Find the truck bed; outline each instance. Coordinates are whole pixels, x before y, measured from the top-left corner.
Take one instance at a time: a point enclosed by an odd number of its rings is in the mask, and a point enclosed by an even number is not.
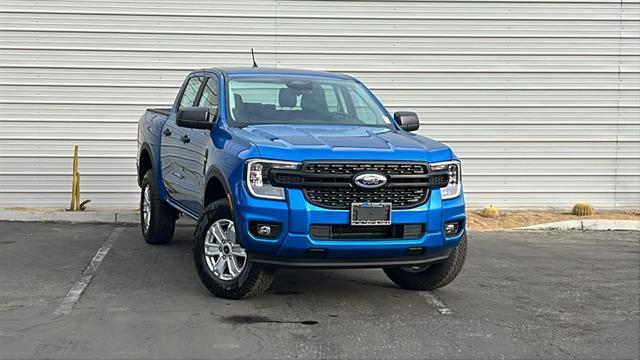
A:
[[[157,113],[163,115],[169,115],[171,109],[170,107],[168,108],[147,108],[147,111],[150,112]]]

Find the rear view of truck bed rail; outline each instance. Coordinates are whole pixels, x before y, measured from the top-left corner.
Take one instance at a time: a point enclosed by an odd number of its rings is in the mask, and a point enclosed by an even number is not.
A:
[[[147,111],[160,114],[163,115],[169,115],[171,108],[147,108]]]

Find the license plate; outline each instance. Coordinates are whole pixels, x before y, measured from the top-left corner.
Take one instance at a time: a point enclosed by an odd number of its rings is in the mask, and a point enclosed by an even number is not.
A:
[[[358,226],[391,225],[391,215],[392,203],[352,203],[350,215],[351,225]]]

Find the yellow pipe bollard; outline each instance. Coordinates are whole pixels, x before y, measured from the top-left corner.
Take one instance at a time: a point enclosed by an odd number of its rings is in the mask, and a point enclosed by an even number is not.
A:
[[[90,200],[86,200],[83,202],[80,201],[80,175],[78,171],[78,145],[74,145],[73,168],[72,177],[71,196],[71,200],[70,205],[68,211],[76,211],[85,210],[85,205],[90,202]]]

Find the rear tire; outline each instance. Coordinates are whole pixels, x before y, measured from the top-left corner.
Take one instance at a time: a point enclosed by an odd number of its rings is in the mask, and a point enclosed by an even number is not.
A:
[[[169,243],[173,236],[175,228],[176,217],[177,211],[161,200],[155,175],[152,169],[146,172],[141,183],[140,210],[140,218],[142,234],[147,243],[156,245]]]
[[[215,296],[228,299],[244,299],[262,294],[270,287],[274,279],[275,270],[262,267],[252,262],[250,254],[246,253],[241,246],[238,235],[236,237],[237,227],[233,221],[231,210],[226,198],[215,201],[206,207],[198,223],[193,244],[193,255],[197,273],[203,285]],[[216,229],[216,224],[220,224],[220,228]],[[226,260],[221,258],[225,256]]]
[[[467,248],[467,239],[465,234],[461,239],[459,244],[451,253],[450,257],[444,262],[431,265],[423,270],[402,268],[395,268],[383,269],[387,276],[395,283],[401,287],[406,289],[423,291],[428,290],[434,290],[446,286],[454,280],[462,270],[466,258]]]

